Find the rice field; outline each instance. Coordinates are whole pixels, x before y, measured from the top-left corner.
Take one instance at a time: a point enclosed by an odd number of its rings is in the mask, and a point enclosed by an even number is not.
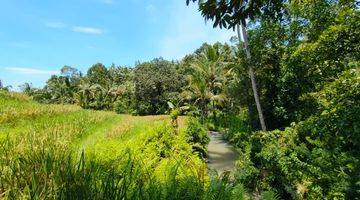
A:
[[[22,94],[4,92],[0,92],[0,199],[237,199],[244,196],[245,192],[241,186],[231,182],[228,176],[209,178],[206,163],[192,150],[192,146],[187,142],[186,127],[186,117],[179,117],[179,129],[172,128],[168,115],[139,117],[141,116],[119,115],[112,112],[84,110],[76,106],[64,105],[44,105],[36,103]]]

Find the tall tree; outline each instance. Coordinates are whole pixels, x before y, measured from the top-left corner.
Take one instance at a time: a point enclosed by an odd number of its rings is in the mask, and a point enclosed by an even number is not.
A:
[[[89,108],[90,101],[92,97],[92,92],[88,83],[84,83],[79,85],[79,90],[77,94],[77,104],[81,106],[81,107],[86,109]]]
[[[250,63],[249,70],[249,74],[251,81],[252,88],[255,101],[258,112],[260,122],[262,130],[265,131],[266,131],[266,127],[265,120],[263,116],[263,112],[261,106],[258,93],[255,75],[254,70],[251,64]],[[240,24],[242,25],[241,28],[244,42],[244,46],[246,53],[247,59],[250,60],[251,60],[251,56],[249,44],[248,37],[246,29],[246,24],[245,20]],[[237,32],[239,41],[240,41],[240,27],[238,24],[237,28]],[[240,42],[239,45],[240,47]]]
[[[185,0],[188,5],[190,1],[195,2],[199,2],[199,9],[206,20],[211,20],[214,22],[213,26],[223,28],[231,28],[235,29],[236,26],[242,25],[242,31],[247,57],[250,60],[251,57],[246,28],[246,19],[248,18],[253,19],[262,15],[269,15],[275,18],[281,17],[282,13],[282,0],[271,0],[267,1],[259,0],[219,0]],[[263,131],[266,131],[266,126],[259,98],[257,89],[255,76],[253,67],[250,64],[249,69],[249,73],[251,80],[252,88],[255,101],[258,112],[260,123]],[[240,41],[240,27],[237,28],[239,39]]]
[[[142,63],[138,63],[134,72],[134,82],[135,90],[134,94],[135,100],[135,109],[137,113],[142,115],[164,113],[168,108],[167,102],[176,100],[184,81],[182,77],[176,70],[176,63],[165,60],[161,58],[158,58],[151,61]]]
[[[108,70],[103,64],[99,63],[92,65],[87,72],[87,78],[89,82],[91,85],[96,84],[98,84],[102,86],[107,88],[109,83],[109,75]]]
[[[202,120],[204,121],[208,114],[209,108],[208,110],[209,103],[212,103],[213,109],[215,104],[222,104],[226,98],[223,91],[223,87],[226,79],[225,77],[230,74],[232,68],[228,68],[229,63],[225,61],[226,59],[225,57],[230,55],[224,53],[221,44],[209,45],[204,45],[198,50],[196,52],[195,58],[191,62],[189,72],[188,80],[189,84],[185,91],[181,94],[185,98],[191,100],[200,107]]]

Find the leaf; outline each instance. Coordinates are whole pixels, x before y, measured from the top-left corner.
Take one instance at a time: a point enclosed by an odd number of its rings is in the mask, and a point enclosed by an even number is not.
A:
[[[167,103],[170,109],[174,109],[175,106],[174,106],[172,102],[168,101]]]

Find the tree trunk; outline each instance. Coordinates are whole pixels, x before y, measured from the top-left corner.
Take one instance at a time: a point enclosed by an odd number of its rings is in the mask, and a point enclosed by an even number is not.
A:
[[[205,122],[205,120],[207,116],[206,112],[207,114],[207,109],[206,100],[202,99],[201,99],[200,103],[201,107],[201,123],[204,124]]]
[[[250,64],[249,69],[249,74],[251,81],[252,88],[256,105],[260,122],[262,130],[265,131],[266,131],[266,125],[264,119],[260,102],[257,90],[256,81],[253,67]],[[251,60],[251,56],[250,51],[248,37],[246,28],[246,24],[245,20],[242,20],[241,25],[242,32],[244,43],[246,54],[249,61]],[[237,31],[239,42],[240,40],[240,27],[241,26],[237,25]]]

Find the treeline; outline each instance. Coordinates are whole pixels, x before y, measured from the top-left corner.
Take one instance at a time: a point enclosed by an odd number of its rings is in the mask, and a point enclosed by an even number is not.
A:
[[[23,91],[31,95],[36,100],[43,103],[77,104],[86,109],[105,110],[113,110],[119,113],[148,114],[164,114],[168,109],[167,102],[176,100],[185,82],[185,77],[179,73],[177,67],[179,63],[167,61],[161,58],[142,63],[137,63],[135,67],[123,67],[114,65],[107,67],[100,63],[95,64],[90,67],[85,75],[75,68],[68,66],[64,66],[61,70],[60,75],[53,75],[46,83],[45,87],[41,89],[32,88],[30,84],[23,85]]]
[[[226,87],[225,82],[228,82],[227,78],[234,75],[231,71],[231,67],[235,57],[232,47],[226,44],[215,43],[214,45],[204,44],[197,50],[180,61],[168,61],[161,58],[157,58],[150,61],[141,63],[139,62],[133,67],[112,66],[107,67],[100,63],[95,64],[90,67],[85,75],[75,68],[68,66],[64,66],[59,75],[54,75],[47,81],[45,87],[40,89],[33,88],[27,83],[22,86],[23,91],[33,97],[34,100],[44,103],[77,104],[86,109],[105,110],[113,110],[119,113],[123,113],[145,115],[164,114],[170,110],[169,104],[174,105],[184,113],[188,112],[200,115],[207,116],[211,109],[217,103],[225,100],[224,92]],[[212,63],[211,67],[208,63]]]
[[[193,53],[186,56],[181,61],[169,61],[159,58],[143,63],[137,62],[134,67],[123,67],[114,65],[107,67],[100,63],[92,65],[85,74],[72,67],[66,66],[61,69],[61,74],[52,76],[47,82],[45,87],[41,89],[32,88],[28,83],[24,85],[23,90],[39,102],[50,103],[66,103],[77,104],[87,109],[108,110],[114,110],[120,113],[128,113],[144,115],[157,114],[163,114],[169,111],[169,101],[182,111],[215,120],[225,115],[246,112],[249,124],[255,129],[260,127],[250,79],[247,71],[250,65],[254,67],[260,101],[262,106],[266,124],[269,130],[288,127],[292,122],[304,120],[313,114],[316,109],[315,102],[308,98],[308,94],[321,90],[326,83],[333,81],[345,70],[357,67],[360,55],[359,40],[359,14],[353,2],[334,2],[320,1],[306,4],[296,3],[290,3],[281,21],[265,17],[249,22],[250,47],[252,54],[252,59],[248,61],[243,50],[243,43],[235,39],[229,44],[204,44]]]
[[[323,197],[329,199],[354,199],[360,196],[360,156],[359,152],[360,140],[360,92],[359,68],[360,64],[360,13],[355,1],[339,1],[318,0],[314,1],[271,1],[267,4],[254,4],[246,9],[261,8],[241,15],[220,15],[224,11],[234,11],[230,7],[238,4],[221,4],[228,1],[219,1],[217,5],[207,1],[199,6],[205,17],[207,11],[214,14],[219,5],[219,15],[229,17],[214,22],[214,26],[225,26],[227,21],[243,22],[247,19],[251,59],[247,58],[244,48],[244,43],[233,37],[230,44],[205,44],[179,61],[168,61],[159,59],[137,64],[132,68],[111,66],[107,68],[101,64],[93,65],[85,75],[70,67],[63,68],[61,75],[52,77],[43,89],[34,89],[26,86],[24,91],[30,94],[37,101],[49,103],[76,103],[85,108],[96,109],[114,110],[120,113],[147,114],[164,114],[171,108],[183,113],[199,116],[209,128],[223,130],[227,136],[240,150],[242,155],[238,165],[237,180],[244,183],[249,191],[254,192],[273,190],[283,199],[315,199]],[[260,102],[267,127],[270,132],[257,132],[260,128],[258,113],[254,98],[249,72],[249,66],[254,68]]]

